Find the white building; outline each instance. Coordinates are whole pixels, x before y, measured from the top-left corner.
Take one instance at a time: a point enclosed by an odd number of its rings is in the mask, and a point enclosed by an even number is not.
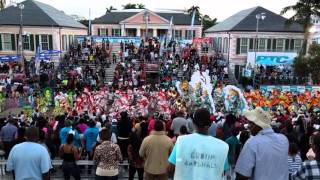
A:
[[[240,76],[245,65],[246,65],[248,52],[279,52],[283,53],[290,52],[299,52],[302,46],[304,35],[303,27],[298,24],[292,24],[289,26],[285,23],[287,19],[262,7],[256,7],[248,9],[239,12],[214,26],[205,31],[205,37],[213,37],[215,44],[228,60],[231,71],[234,72],[236,77]],[[256,32],[257,28],[257,21],[256,14],[260,16],[258,29],[258,33]],[[265,18],[261,18],[262,14]],[[256,37],[258,37],[258,41],[256,41]]]
[[[318,44],[320,44],[320,17],[314,16],[313,15],[312,20],[313,26],[312,26],[310,31],[311,35],[312,42],[314,42]]]

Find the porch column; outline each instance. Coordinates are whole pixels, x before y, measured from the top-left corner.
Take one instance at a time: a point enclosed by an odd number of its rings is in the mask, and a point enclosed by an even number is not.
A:
[[[123,23],[121,26],[121,36],[126,36],[125,25]]]
[[[136,35],[137,37],[141,37],[141,29],[140,28],[136,28],[136,32],[137,30]]]
[[[157,29],[153,29],[153,37],[157,37],[158,36],[157,31]]]

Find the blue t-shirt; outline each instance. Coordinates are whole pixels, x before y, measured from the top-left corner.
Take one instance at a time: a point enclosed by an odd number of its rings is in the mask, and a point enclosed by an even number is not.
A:
[[[216,138],[209,136],[202,135],[195,133],[196,134],[187,135],[178,137],[177,141],[170,156],[168,160],[170,163],[175,165],[175,171],[174,180],[208,180],[221,179],[223,174],[224,166],[225,160],[226,162],[229,147],[226,143]]]
[[[59,135],[61,142],[61,144],[66,144],[67,139],[69,132],[73,129],[70,127],[65,127],[61,129]],[[78,134],[77,130],[72,130],[75,132],[73,140],[73,145],[77,147],[79,147],[80,146],[78,142],[79,138],[80,140],[79,132]]]
[[[87,128],[84,133],[84,139],[86,143],[86,150],[89,152],[91,152],[95,143],[97,140],[98,135],[99,133],[99,129],[95,127],[94,128],[90,127],[91,128]]]
[[[14,170],[15,174],[15,178],[18,180],[42,180],[42,174],[47,173],[52,168],[51,161],[49,154],[46,148],[43,146],[37,143],[29,142],[24,142],[14,146],[10,152],[7,163],[7,171],[11,171]]]

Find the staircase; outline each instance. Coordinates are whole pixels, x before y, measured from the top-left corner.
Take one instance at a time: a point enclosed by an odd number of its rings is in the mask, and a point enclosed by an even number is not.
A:
[[[111,56],[112,58],[112,54],[115,53],[117,56],[120,51],[121,49],[120,43],[112,43],[111,48]]]
[[[107,68],[105,69],[106,73],[106,77],[104,81],[105,84],[108,84],[109,82],[113,82],[115,69],[117,64],[110,64],[109,68]]]

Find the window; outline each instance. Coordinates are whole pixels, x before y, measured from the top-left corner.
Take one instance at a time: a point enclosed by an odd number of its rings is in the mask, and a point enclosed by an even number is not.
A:
[[[262,51],[262,52],[266,50],[266,44],[267,46],[266,39],[262,38],[260,40],[259,38],[258,51]]]
[[[294,51],[296,52],[300,52],[300,49],[301,51],[303,41],[300,39],[295,39],[294,42]]]
[[[112,36],[119,37],[121,36],[121,29],[112,29]]]
[[[10,50],[8,51],[12,50],[12,49],[11,34],[2,34],[2,40],[3,46],[2,44],[3,50]]]
[[[48,35],[40,35],[40,38],[41,50],[49,50],[49,40]]]
[[[194,38],[195,36],[195,30],[186,30],[186,39],[188,39],[189,40]]]
[[[179,40],[182,38],[182,30],[174,30],[174,39]]]
[[[221,51],[222,49],[222,38],[220,36],[218,39],[218,50]]]
[[[100,28],[100,36],[108,36],[108,29],[104,28]]]
[[[248,38],[241,38],[240,49],[240,53],[242,54],[246,54],[248,51]]]
[[[69,45],[71,45],[75,42],[74,41],[73,35],[69,35]]]
[[[68,39],[67,35],[62,35],[62,46],[63,50],[67,50],[68,48]]]
[[[23,35],[23,49],[26,50],[30,50],[30,37],[27,35]]]
[[[223,53],[227,53],[228,51],[228,45],[229,47],[228,43],[229,45],[228,38],[225,37],[224,39],[223,46]]]
[[[276,42],[276,51],[278,52],[282,52],[284,49],[284,41],[285,43],[284,39],[277,39]]]

